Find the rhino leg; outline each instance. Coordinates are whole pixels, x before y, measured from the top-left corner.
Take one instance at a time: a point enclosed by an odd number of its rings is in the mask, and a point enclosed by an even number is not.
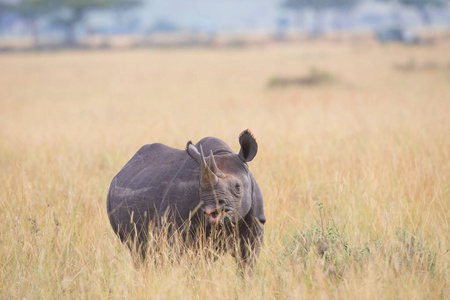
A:
[[[239,231],[239,242],[238,253],[237,257],[240,269],[245,272],[253,270],[256,264],[256,260],[260,254],[261,246],[263,242],[264,232],[264,225],[259,222],[255,219],[251,219],[242,226]]]
[[[147,250],[147,239],[143,237],[133,238],[130,237],[125,240],[126,244],[130,250],[131,254],[136,266],[140,265],[141,263],[145,262]]]

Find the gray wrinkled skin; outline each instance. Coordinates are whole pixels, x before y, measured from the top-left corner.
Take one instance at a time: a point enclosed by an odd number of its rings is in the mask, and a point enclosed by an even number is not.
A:
[[[228,235],[237,235],[238,248],[240,252],[236,257],[245,263],[253,263],[258,254],[263,240],[265,219],[263,207],[263,198],[259,187],[247,164],[257,154],[257,144],[250,132],[246,130],[239,137],[241,148],[238,154],[234,153],[226,143],[216,138],[210,137],[203,138],[195,146],[189,142],[185,151],[176,149],[157,143],[143,146],[112,180],[107,199],[107,210],[112,227],[123,242],[134,242],[141,250],[145,249],[149,224],[161,224],[162,216],[178,229],[190,219],[190,231],[195,233],[199,227],[204,227],[206,233],[210,232],[212,227],[219,228],[226,216],[230,225],[226,231]],[[249,256],[250,252],[256,255]]]

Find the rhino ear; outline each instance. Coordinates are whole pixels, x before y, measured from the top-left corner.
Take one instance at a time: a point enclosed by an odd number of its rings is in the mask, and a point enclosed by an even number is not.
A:
[[[200,165],[201,165],[201,155],[196,147],[192,142],[193,141],[189,141],[186,146],[186,151],[190,157]]]
[[[248,162],[252,160],[256,155],[258,150],[258,146],[256,141],[251,132],[247,129],[240,134],[239,138],[239,142],[241,146],[241,147],[240,151],[238,155],[241,160],[245,162]]]

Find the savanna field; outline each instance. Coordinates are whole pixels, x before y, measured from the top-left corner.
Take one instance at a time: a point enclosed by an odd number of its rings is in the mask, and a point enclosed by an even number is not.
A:
[[[150,49],[1,54],[0,63],[0,299],[276,299],[450,299],[450,43],[443,40],[429,46],[381,45],[369,40],[339,42],[317,41],[232,48]],[[106,195],[112,178],[142,145],[157,141],[182,150],[189,139],[195,142],[206,136],[215,136],[227,142],[235,151],[239,151],[238,134],[248,127],[258,140],[259,152],[249,165],[263,192],[266,218],[264,245],[253,275],[241,276],[231,255],[220,256],[215,260],[189,255],[171,259],[164,248],[153,261],[137,269],[128,250],[113,233],[106,211]],[[318,76],[319,82],[297,79]]]

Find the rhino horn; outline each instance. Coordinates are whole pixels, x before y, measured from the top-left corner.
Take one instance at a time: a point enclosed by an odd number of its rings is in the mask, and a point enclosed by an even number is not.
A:
[[[211,189],[217,184],[218,180],[218,178],[210,168],[206,162],[204,154],[202,148],[201,144],[200,146],[201,162],[201,178],[200,183],[201,181],[201,187],[205,189]]]
[[[224,173],[218,168],[216,163],[215,160],[212,150],[210,150],[209,161],[209,166],[212,172],[217,176],[221,178],[225,177]]]

